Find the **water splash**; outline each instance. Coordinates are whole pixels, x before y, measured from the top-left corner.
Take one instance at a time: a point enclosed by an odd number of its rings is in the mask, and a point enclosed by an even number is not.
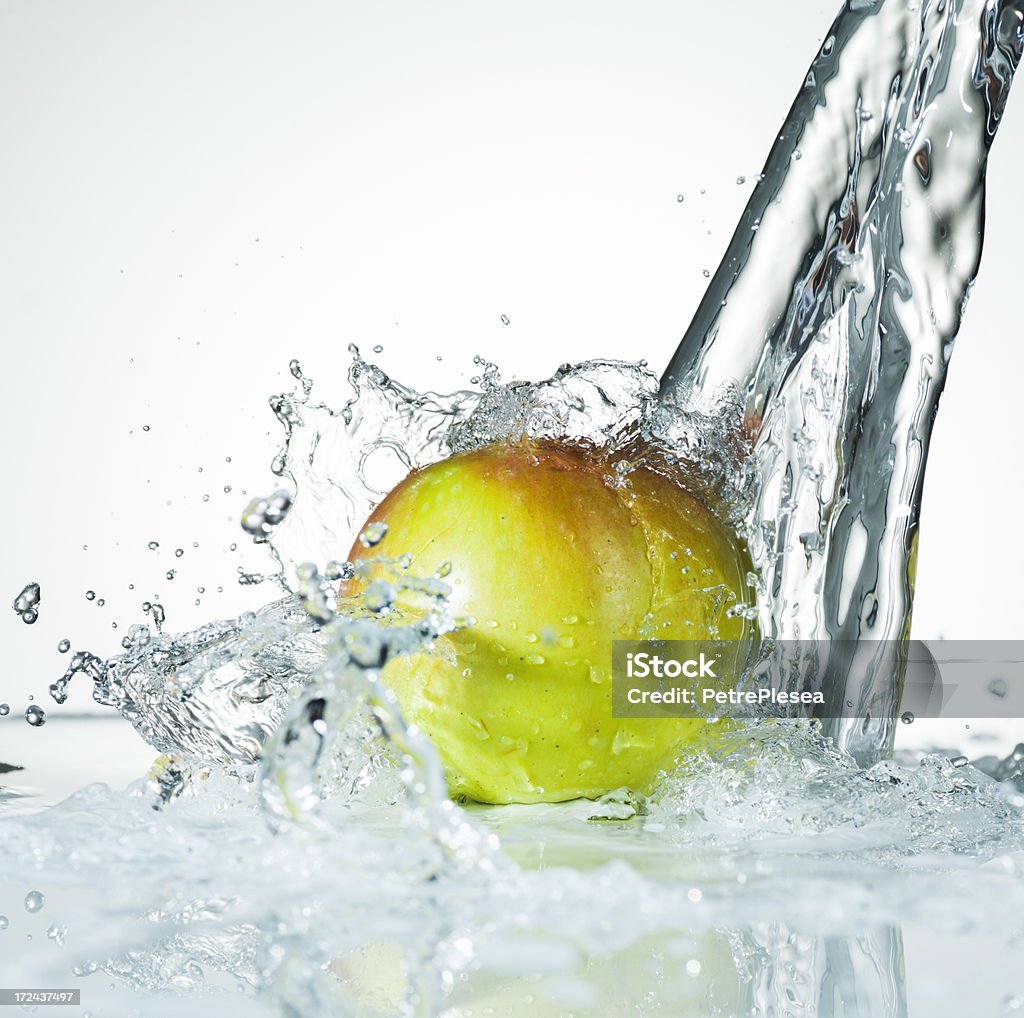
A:
[[[352,399],[338,410],[313,400],[313,382],[292,362],[297,391],[270,400],[286,436],[272,470],[289,485],[245,510],[242,526],[272,554],[287,596],[261,611],[178,635],[164,634],[161,605],[143,605],[156,627],[133,626],[114,659],[79,651],[50,692],[59,704],[78,675],[92,682],[96,702],[116,707],[163,756],[127,796],[93,785],[50,811],[0,824],[0,881],[48,887],[53,938],[75,952],[73,971],[150,993],[188,993],[226,1013],[223,985],[241,992],[245,1013],[439,1013],[445,1008],[553,1014],[631,1000],[668,1013],[804,1014],[903,1015],[907,1010],[900,922],[941,929],[984,928],[1024,909],[1022,751],[979,765],[932,756],[913,766],[870,761],[888,748],[898,683],[880,670],[855,695],[871,726],[822,732],[816,723],[764,722],[738,726],[716,753],[688,756],[647,801],[622,791],[591,805],[463,810],[447,800],[440,765],[428,740],[404,721],[378,675],[389,655],[422,649],[459,622],[446,614],[444,577],[414,578],[396,548],[391,578],[346,612],[335,610],[337,586],[354,568],[338,560],[375,502],[410,469],[508,436],[570,437],[615,453],[624,470],[654,455],[682,468],[719,511],[744,528],[760,569],[759,619],[766,633],[786,637],[904,635],[908,619],[921,477],[933,410],[976,261],[984,161],[1021,48],[1012,4],[932,3],[915,10],[890,3],[851,2],[824,43],[707,297],[662,385],[642,366],[599,360],[561,368],[547,381],[502,383],[496,367],[480,359],[479,391],[443,396],[405,388],[353,351]],[[87,938],[57,911],[61,888],[73,882],[102,920]],[[396,610],[394,592],[411,583],[429,598],[429,610],[413,618]],[[39,985],[60,985],[69,963],[39,962]],[[522,978],[541,972],[537,998],[523,999]],[[367,532],[365,544],[387,548],[387,534]]]
[[[56,684],[61,698],[76,674],[83,673],[93,681],[93,697],[98,703],[117,708],[152,746],[165,754],[182,755],[192,764],[248,765],[254,763],[267,736],[278,727],[288,705],[323,658],[324,643],[295,597],[289,597],[234,620],[209,623],[190,633],[175,635],[155,633],[143,625],[132,626],[122,643],[125,653],[103,661],[88,652],[76,652],[64,677]]]

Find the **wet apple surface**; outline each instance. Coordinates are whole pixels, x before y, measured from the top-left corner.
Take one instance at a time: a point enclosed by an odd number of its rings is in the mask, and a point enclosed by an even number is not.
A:
[[[586,448],[548,442],[522,441],[482,447],[413,472],[382,501],[366,524],[387,524],[386,555],[411,555],[411,569],[422,576],[450,565],[451,608],[471,624],[440,639],[434,651],[390,660],[382,673],[407,717],[430,735],[445,766],[451,794],[490,803],[556,801],[595,796],[622,786],[644,790],[687,744],[705,739],[709,725],[701,718],[613,718],[612,713],[612,643],[619,639],[739,640],[746,624],[729,610],[746,599],[747,557],[736,537],[701,501],[663,473],[642,465],[620,476],[611,463]],[[376,575],[371,561],[381,552],[356,541],[349,558],[364,565],[360,577],[341,590],[351,596]]]

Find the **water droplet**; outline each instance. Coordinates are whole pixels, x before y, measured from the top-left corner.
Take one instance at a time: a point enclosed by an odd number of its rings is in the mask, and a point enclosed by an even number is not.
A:
[[[679,203],[683,203],[684,201],[684,195],[682,194],[677,194],[676,199],[678,204]]]
[[[47,929],[47,937],[59,946],[63,946],[67,931],[66,927],[54,924]]]
[[[38,582],[33,581],[26,584],[12,603],[12,608],[26,624],[33,624],[38,618],[37,606],[39,605],[41,598],[40,586]]]
[[[968,757],[961,755],[953,758],[950,761],[953,767],[960,768],[968,764]]]
[[[85,594],[85,598],[90,601],[95,600],[96,596],[95,592],[92,590],[88,590]]]
[[[172,581],[176,576],[177,574],[175,569],[169,569],[165,574],[165,576],[168,581]]]
[[[501,314],[501,320],[502,324],[506,326],[510,324],[510,320],[506,314]]]
[[[148,549],[156,551],[159,547],[159,542],[153,540],[148,543]]]
[[[30,726],[36,727],[40,727],[45,724],[46,716],[45,711],[37,705],[30,705],[25,712],[25,719]]]
[[[687,975],[694,978],[700,975],[702,968],[702,963],[697,959],[689,959],[686,964],[686,969]]]
[[[382,541],[386,534],[389,526],[384,522],[376,521],[367,525],[359,536],[360,543],[367,548],[374,547]]]
[[[5,703],[0,703],[0,716],[7,716],[10,712],[10,708],[9,704]]]
[[[709,278],[711,272],[707,269],[702,270],[702,272],[703,278]]]
[[[145,433],[150,431],[150,426],[148,425],[143,425],[142,429]]]
[[[241,524],[243,529],[258,539],[266,537],[284,520],[292,504],[292,496],[286,489],[279,489],[270,496],[263,498],[255,498],[249,502],[242,514]]]
[[[9,925],[9,921],[7,915],[0,915],[0,930],[6,930]]]
[[[900,719],[902,723],[909,725],[913,723],[915,719],[915,715],[911,711],[907,711],[902,714]]]
[[[791,157],[794,161],[798,161],[802,158],[802,154],[800,149],[794,149]]]
[[[101,607],[105,606],[105,599],[101,598],[96,601],[97,606]]]
[[[386,660],[388,651],[387,644],[380,633],[371,629],[363,629],[347,634],[344,642],[353,660],[364,668],[381,668]]]
[[[989,692],[993,695],[1002,698],[1007,695],[1008,689],[1006,680],[997,676],[989,682],[987,687]]]
[[[742,185],[746,183],[746,177],[741,175],[736,178],[736,185]]]
[[[37,890],[32,890],[26,896],[24,900],[24,907],[26,911],[33,914],[41,911],[45,904],[45,897],[43,893]]]
[[[363,603],[371,612],[378,613],[390,608],[394,601],[397,593],[394,587],[385,581],[379,579],[373,581],[368,587],[363,596]]]
[[[372,348],[374,353],[382,353],[384,349],[383,345],[377,344]]]

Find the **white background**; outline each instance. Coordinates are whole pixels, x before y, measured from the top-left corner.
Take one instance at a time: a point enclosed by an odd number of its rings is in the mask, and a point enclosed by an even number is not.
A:
[[[264,603],[273,591],[238,588],[236,569],[265,565],[237,526],[246,497],[274,488],[268,465],[281,435],[266,396],[292,387],[287,361],[296,356],[333,405],[345,398],[346,345],[353,341],[408,385],[447,390],[467,385],[477,351],[500,363],[507,377],[546,377],[560,362],[607,355],[665,365],[690,319],[798,86],[836,10],[833,2],[578,2],[302,3],[83,3],[6,0],[0,9],[0,340],[6,522],[0,572],[1,700],[20,715],[30,694],[51,708],[45,689],[67,663],[55,648],[60,637],[108,656],[147,598],[160,597],[176,630]],[[1024,154],[1024,98],[1012,103],[992,157],[987,251],[939,413],[925,496],[914,636],[1019,638],[1020,378],[1017,185]],[[7,606],[30,578],[44,587],[40,621],[27,628]],[[89,704],[83,688],[68,707]]]

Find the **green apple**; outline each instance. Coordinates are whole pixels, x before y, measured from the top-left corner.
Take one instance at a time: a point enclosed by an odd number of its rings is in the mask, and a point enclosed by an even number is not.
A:
[[[413,572],[425,576],[450,563],[451,605],[472,624],[439,639],[435,650],[390,660],[382,672],[407,717],[431,737],[445,766],[451,794],[489,803],[555,801],[596,796],[623,785],[643,791],[687,744],[708,738],[708,726],[702,718],[612,718],[612,641],[619,639],[743,639],[746,623],[727,609],[747,598],[747,555],[735,535],[678,481],[645,466],[618,478],[609,462],[585,447],[526,440],[471,450],[412,473],[383,500],[366,523],[386,523],[388,556],[411,554]],[[345,586],[343,596],[355,595],[375,573],[372,551],[357,540],[349,559],[367,564],[360,579]]]

